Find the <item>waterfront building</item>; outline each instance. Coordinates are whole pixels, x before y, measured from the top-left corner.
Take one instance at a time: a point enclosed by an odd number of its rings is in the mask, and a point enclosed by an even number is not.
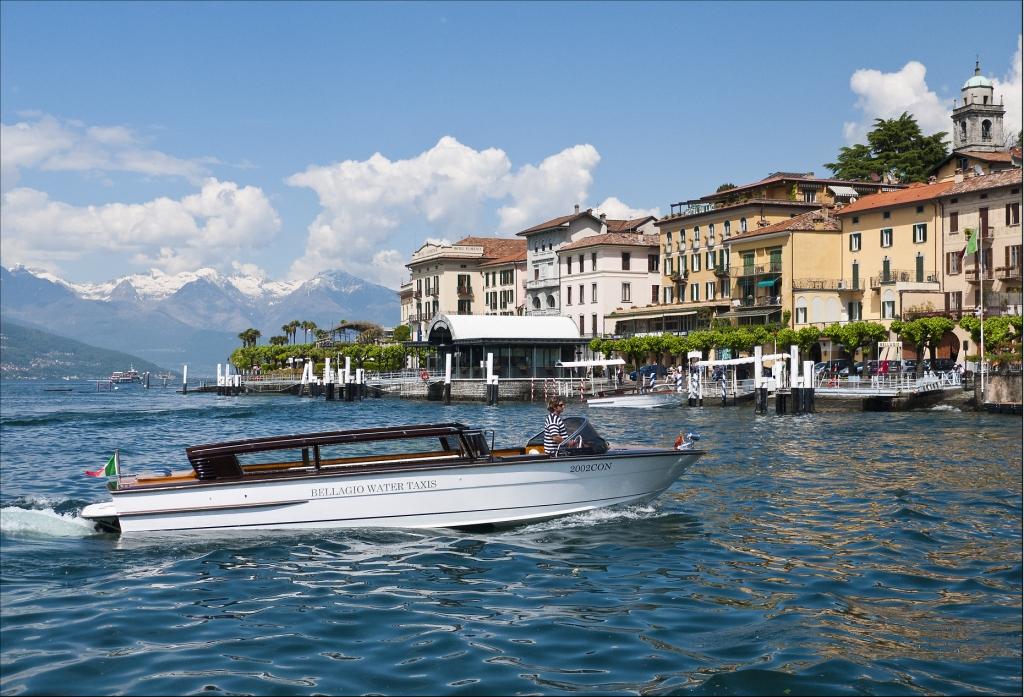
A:
[[[943,213],[943,273],[944,299],[935,309],[956,319],[966,313],[979,313],[983,299],[985,316],[1013,314],[1022,315],[1022,287],[1021,168],[979,176],[962,176],[940,195],[938,203]],[[968,230],[979,230],[978,253],[963,256],[968,240]],[[977,347],[971,346],[969,334],[958,327],[956,334],[964,350],[976,355]]]
[[[1005,109],[1001,99],[997,104],[992,81],[981,74],[980,64],[976,63],[974,75],[965,82],[961,89],[962,97],[959,103],[954,99],[952,116],[953,124],[953,151],[933,170],[937,181],[949,181],[965,173],[984,174],[1007,170],[1020,165],[1020,152],[1017,148],[1015,165],[1013,152],[1007,146],[1003,125]]]
[[[574,320],[581,336],[595,337],[610,333],[605,317],[615,311],[659,304],[660,274],[657,234],[630,232],[608,232],[586,237],[564,245],[557,250],[557,264],[562,269],[559,292],[562,303],[562,314]],[[629,221],[614,221],[620,225]]]
[[[524,241],[510,238],[469,236],[452,244],[445,242],[427,242],[416,251],[406,266],[410,271],[411,299],[407,300],[408,320],[414,338],[421,338],[429,320],[440,314],[483,314],[485,301],[482,283],[484,279],[482,265],[500,259],[510,259],[524,251]]]
[[[732,237],[756,231],[824,206],[847,202],[859,196],[901,187],[879,182],[849,181],[816,177],[811,173],[776,172],[756,182],[726,189],[692,200],[671,204],[669,214],[658,221],[662,273],[660,305],[614,311],[608,318],[618,334],[684,332],[706,326],[713,317],[727,315],[734,316],[733,291],[735,286],[731,271],[741,260],[731,253],[729,242]],[[771,273],[769,261],[764,267],[759,281],[769,280]]]
[[[954,182],[937,182],[929,184],[912,184],[908,188],[865,196],[835,212],[842,225],[842,243],[839,251],[842,276],[856,286],[867,282],[859,301],[851,297],[847,304],[847,316],[850,321],[863,320],[879,322],[888,327],[892,320],[904,317],[911,310],[941,306],[943,301],[942,288],[943,243],[941,229],[942,217],[938,197],[952,186]]]
[[[839,220],[827,205],[771,225],[733,235],[726,243],[729,256],[737,261],[729,269],[731,308],[724,316],[739,325],[779,322],[789,313],[789,325],[798,329],[810,325],[823,326],[848,319],[850,303],[858,303],[863,291],[863,282],[857,284],[848,276],[844,278],[840,251],[842,234]]]
[[[526,279],[526,253],[525,244],[522,244],[512,252],[480,264],[484,296],[483,315],[522,315],[525,307],[523,299],[523,285]]]
[[[427,359],[427,368],[436,374],[443,374],[445,367],[445,354],[452,353],[453,377],[461,379],[478,379],[486,377],[485,363],[488,353],[492,354],[494,372],[500,378],[541,379],[558,377],[561,373],[557,362],[578,360],[589,354],[588,339],[580,336],[577,326],[570,318],[561,316],[540,316],[454,315],[440,314],[432,319],[424,335],[424,341],[416,345],[431,349]]]
[[[607,234],[611,232],[641,234],[654,232],[654,216],[649,216],[632,220],[610,220],[603,214],[598,214],[592,209],[581,210],[577,204],[573,214],[555,218],[516,233],[526,240],[525,314],[534,316],[561,315],[563,310],[561,273],[562,267],[558,254],[562,247],[589,237]]]

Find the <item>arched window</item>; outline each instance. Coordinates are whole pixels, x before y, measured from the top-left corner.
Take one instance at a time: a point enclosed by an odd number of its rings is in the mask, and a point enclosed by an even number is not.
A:
[[[541,303],[540,298],[535,296],[533,299],[532,305],[534,309],[541,309]]]
[[[795,309],[795,324],[806,324],[808,320],[807,317],[807,305],[805,297],[800,297],[796,300]]]
[[[882,319],[893,319],[895,316],[895,295],[892,290],[886,290],[883,295],[882,304]]]
[[[991,140],[991,121],[985,119],[982,123],[982,140],[985,141]]]
[[[960,141],[966,141],[967,135],[967,126],[966,121],[960,121],[959,123],[960,129],[959,127]]]
[[[747,222],[746,218],[741,218],[740,221],[740,233],[747,232]]]
[[[547,302],[548,308],[555,308],[556,302],[555,304],[555,299],[553,295],[548,295],[547,298]]]

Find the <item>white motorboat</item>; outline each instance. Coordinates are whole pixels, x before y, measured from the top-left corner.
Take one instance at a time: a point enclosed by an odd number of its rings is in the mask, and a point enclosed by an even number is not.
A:
[[[586,399],[587,407],[641,408],[647,409],[682,405],[686,398],[686,394],[677,392],[671,385],[662,385],[643,393],[632,392],[602,395]]]
[[[112,500],[86,506],[80,516],[95,522],[99,530],[125,533],[184,530],[287,528],[378,527],[426,528],[507,525],[537,521],[614,505],[641,503],[657,497],[706,452],[692,447],[616,449],[609,446],[584,417],[566,418],[570,436],[556,453],[544,452],[542,432],[520,447],[494,449],[483,431],[455,423],[393,427],[271,437],[195,446],[185,449],[193,470],[165,475],[114,476],[107,481]]]

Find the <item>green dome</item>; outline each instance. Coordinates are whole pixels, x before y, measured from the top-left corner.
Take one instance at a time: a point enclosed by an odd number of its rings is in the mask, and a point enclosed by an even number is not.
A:
[[[993,85],[989,79],[981,75],[975,75],[966,81],[961,89],[966,89],[974,87],[987,87],[991,88]]]

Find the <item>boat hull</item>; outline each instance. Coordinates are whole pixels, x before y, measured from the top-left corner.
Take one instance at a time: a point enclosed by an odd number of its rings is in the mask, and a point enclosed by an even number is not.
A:
[[[587,406],[602,408],[608,407],[623,408],[655,408],[677,406],[681,405],[685,398],[685,393],[664,391],[644,394],[633,394],[591,398],[586,401]]]
[[[610,452],[600,455],[557,458],[538,457],[449,467],[360,474],[323,475],[256,482],[226,482],[112,492],[113,501],[86,507],[81,516],[95,521],[102,528],[128,533],[204,529],[232,529],[376,527],[433,528],[529,523],[603,507],[647,502],[665,491],[704,452],[665,450]]]

